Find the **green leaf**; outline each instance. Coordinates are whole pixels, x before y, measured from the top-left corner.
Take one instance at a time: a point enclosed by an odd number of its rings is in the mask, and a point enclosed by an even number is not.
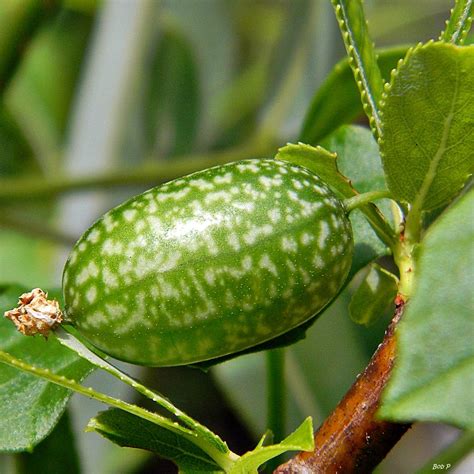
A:
[[[350,316],[353,321],[359,324],[370,326],[394,307],[394,299],[397,293],[397,278],[391,273],[376,264],[371,264],[369,269],[363,280],[353,294],[349,307]]]
[[[455,6],[451,11],[450,19],[446,23],[446,29],[441,33],[440,40],[445,42],[449,42],[455,44],[463,44],[472,24],[473,0],[456,0]]]
[[[70,418],[67,411],[63,415],[54,429],[49,436],[36,446],[32,453],[21,453],[16,456],[17,474],[29,474],[33,472],[36,474],[80,474],[80,467],[79,458],[75,448],[74,437],[71,427]]]
[[[471,389],[474,385],[474,347],[473,343],[474,325],[473,312],[474,302],[472,290],[473,283],[474,254],[471,249],[474,238],[474,221],[471,216],[474,206],[474,193],[470,192],[444,213],[429,229],[422,243],[417,266],[417,277],[413,296],[397,329],[398,353],[393,374],[383,398],[383,404],[379,412],[382,417],[397,421],[413,420],[446,422],[467,429],[474,429],[474,404]]]
[[[344,125],[327,137],[321,144],[325,148],[334,152],[337,156],[337,164],[342,174],[348,178],[355,189],[360,193],[384,189],[386,188],[385,178],[377,143],[368,129],[364,127],[352,125]],[[346,197],[351,197],[348,193]]]
[[[170,155],[183,154],[191,151],[195,141],[199,115],[199,81],[197,67],[191,45],[178,31],[166,30],[158,42],[158,47],[151,66],[150,79],[146,99],[146,119],[144,124],[147,129],[147,138],[151,146],[157,146],[160,153]]]
[[[377,63],[375,52],[369,33],[361,0],[332,0],[348,56],[350,58],[349,62],[353,71],[355,80],[359,89],[364,110],[369,120],[375,136],[379,136],[381,132],[381,126],[378,108],[378,103],[382,95],[383,89],[383,82],[381,73]]]
[[[348,197],[353,196],[356,192],[352,187],[349,180],[339,172],[336,161],[337,155],[328,151],[320,146],[314,147],[301,143],[296,144],[289,144],[279,149],[275,159],[292,163],[304,167],[308,169],[318,176],[335,191],[341,196]]]
[[[60,418],[71,395],[70,391],[0,363],[0,414],[2,421],[2,428],[0,432],[0,451],[19,451],[30,450],[48,435]],[[12,323],[5,318],[0,317],[0,349],[33,365],[47,369],[56,374],[81,380],[93,370],[93,366],[51,338],[47,341],[41,337],[26,337],[17,332]],[[14,285],[0,286],[0,314],[16,306],[18,298],[27,289]]]
[[[362,104],[360,100],[360,95],[349,64],[349,59],[345,58],[337,64],[316,93],[306,114],[300,136],[300,140],[305,143],[316,144],[323,138],[343,124],[350,122],[363,113]],[[378,62],[383,77],[388,78],[392,69],[396,67],[399,60],[404,57],[408,49],[407,45],[392,48],[377,50]]]
[[[144,449],[159,455],[176,463],[180,469],[189,472],[222,472],[217,464],[202,450],[189,440],[177,433],[172,432],[153,423],[118,409],[110,409],[100,413],[94,418],[90,420],[87,427],[87,431],[95,431],[116,444],[123,446]]]
[[[256,449],[243,455],[240,459],[238,459],[228,474],[241,474],[256,473],[258,467],[262,465],[271,459],[288,451],[313,451],[314,445],[312,419],[309,417],[291,434],[281,442],[275,445],[267,446],[258,445]]]
[[[5,105],[12,114],[28,139],[32,148],[45,160],[44,165],[55,169],[55,164],[51,161],[62,142],[73,97],[93,20],[91,16],[69,11],[64,11],[52,21],[43,26],[28,46],[22,61],[5,94]]]
[[[425,45],[421,45],[410,51],[393,74],[382,105],[383,130],[380,146],[388,187],[396,199],[408,202],[420,210],[430,210],[447,203],[459,192],[472,170],[472,161],[474,146],[474,136],[472,129],[474,122],[474,102],[471,97],[474,86],[474,46],[459,47],[449,44],[432,42]]]
[[[57,12],[59,4],[57,0],[48,3],[40,2],[37,0],[3,0],[1,3],[0,14],[0,94],[7,85],[9,81],[14,73],[18,64],[21,60],[25,47],[34,35],[37,29],[46,17]]]

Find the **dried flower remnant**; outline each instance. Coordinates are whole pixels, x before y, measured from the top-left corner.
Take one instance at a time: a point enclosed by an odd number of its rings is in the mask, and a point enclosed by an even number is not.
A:
[[[63,320],[63,315],[56,300],[47,300],[47,294],[43,290],[36,288],[30,292],[22,294],[19,299],[17,308],[5,312],[4,316],[12,321],[20,332],[25,335],[33,335],[40,334],[47,337],[50,331],[55,329]]]

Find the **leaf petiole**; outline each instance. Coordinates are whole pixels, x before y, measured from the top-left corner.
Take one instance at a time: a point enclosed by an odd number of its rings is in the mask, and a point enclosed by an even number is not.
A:
[[[375,200],[382,199],[392,199],[391,191],[385,190],[380,190],[376,191],[372,191],[364,193],[358,194],[350,198],[344,200],[344,206],[348,213],[357,208],[362,207],[370,203]]]

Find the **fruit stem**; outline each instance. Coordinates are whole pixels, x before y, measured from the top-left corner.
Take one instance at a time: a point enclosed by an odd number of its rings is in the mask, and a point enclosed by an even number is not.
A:
[[[378,190],[376,191],[372,191],[356,195],[350,198],[344,200],[344,205],[348,213],[357,208],[362,207],[366,205],[375,200],[382,199],[386,198],[391,199],[391,195],[390,191],[386,190]]]

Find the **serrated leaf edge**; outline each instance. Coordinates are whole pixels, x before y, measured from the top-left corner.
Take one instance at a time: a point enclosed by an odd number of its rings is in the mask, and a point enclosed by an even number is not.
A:
[[[464,15],[460,16],[459,20],[456,24],[460,26],[456,31],[457,35],[455,34],[449,38],[445,38],[449,25],[453,19],[453,15],[458,5],[463,0],[456,0],[455,7],[451,8],[450,12],[450,16],[445,22],[446,28],[440,33],[439,40],[444,42],[448,42],[453,44],[462,45],[466,38],[471,26],[473,18],[472,14],[473,0],[467,0],[465,4],[465,8],[461,10]]]
[[[399,74],[401,68],[405,66],[415,53],[417,53],[421,50],[428,48],[435,44],[443,44],[447,46],[449,45],[455,48],[460,48],[457,45],[433,40],[429,40],[428,42],[424,43],[419,42],[418,44],[408,50],[406,56],[398,61],[396,68],[392,69],[390,76],[390,81],[384,85],[384,91],[381,99],[379,103],[380,109],[380,115],[382,127],[381,128],[381,134],[377,140],[379,147],[380,156],[382,161],[382,165],[385,172],[385,159],[387,155],[384,151],[384,113],[384,109],[388,95],[391,92],[394,82]],[[407,202],[395,193],[394,192],[395,197],[401,201]],[[393,192],[389,185],[389,180],[387,180],[387,184],[391,192]],[[430,207],[428,208],[423,208],[423,210],[431,210],[434,208]],[[418,194],[414,201],[418,201]],[[463,185],[461,185],[458,190],[462,189]],[[423,202],[419,203],[416,203],[422,206]],[[424,181],[422,185],[424,185]]]
[[[343,9],[341,4],[336,0],[331,0],[335,11],[337,20],[341,31],[348,55],[349,64],[353,72],[356,83],[359,90],[364,111],[369,119],[370,126],[376,140],[381,132],[381,121],[378,108],[377,99],[372,95],[372,91],[364,70],[359,66],[363,64],[359,58],[356,49],[352,44],[351,37],[348,26],[343,16]],[[375,55],[375,47],[372,41],[372,47]],[[365,19],[365,25],[368,31],[368,24]],[[377,62],[374,67],[378,68]]]

